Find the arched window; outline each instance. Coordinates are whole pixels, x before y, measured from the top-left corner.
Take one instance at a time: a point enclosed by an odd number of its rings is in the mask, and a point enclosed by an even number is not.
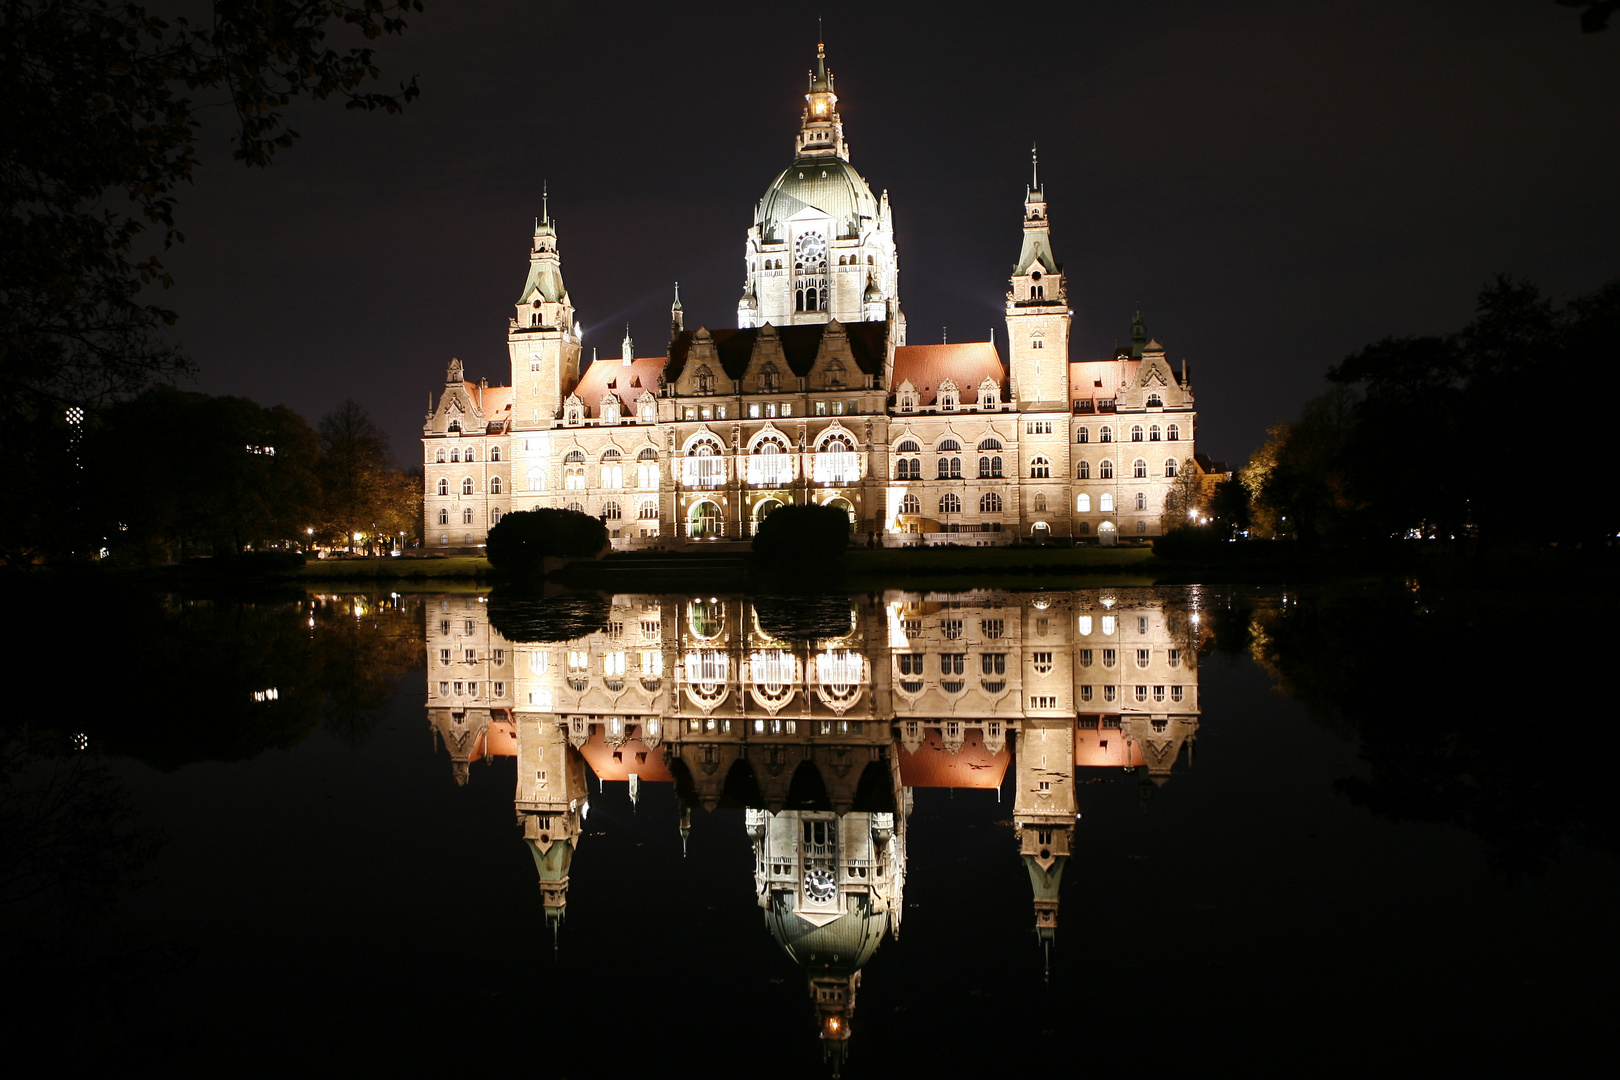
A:
[[[565,464],[583,463],[585,460],[585,455],[583,451],[579,449],[574,449],[567,454],[564,459]]]
[[[937,404],[943,410],[953,410],[957,408],[959,400],[958,386],[952,379],[945,379],[940,383],[937,396]]]
[[[640,501],[638,512],[638,518],[642,520],[657,520],[659,516],[657,502],[650,499]]]
[[[766,438],[757,445],[748,462],[749,483],[756,486],[779,487],[789,484],[792,478],[791,458],[784,443],[774,438]]]
[[[616,521],[620,520],[622,516],[620,504],[616,501],[609,501],[604,504],[602,518],[608,521]]]
[[[474,494],[475,486],[472,477],[468,477],[463,479],[461,493],[464,495],[470,495]]]
[[[442,526],[449,524],[449,514],[447,508],[441,508],[438,512],[438,524]]]
[[[569,503],[565,508],[571,511],[578,513],[584,513],[584,507],[579,501],[574,501]]]
[[[1076,442],[1080,444],[1084,444],[1089,442],[1089,428],[1082,426],[1076,429]]]
[[[1139,492],[1135,494],[1135,509],[1138,511],[1145,511],[1147,507],[1146,493]]]
[[[947,458],[941,457],[938,462],[938,479],[944,479],[961,478],[961,457],[953,457]]]
[[[939,505],[940,513],[959,513],[961,509],[961,504],[959,496],[953,493],[945,494],[940,500]]]
[[[476,460],[476,453],[474,447],[468,447],[465,452],[464,460],[467,462],[472,462]]]
[[[1090,463],[1085,461],[1079,461],[1076,467],[1076,478],[1082,480],[1086,480],[1090,479]]]
[[[497,507],[491,509],[491,525],[495,525],[499,523],[502,517],[502,511]]]
[[[1081,494],[1077,496],[1076,507],[1076,511],[1080,513],[1089,513],[1091,510],[1091,498],[1089,494]]]
[[[617,424],[620,418],[621,404],[617,397],[609,395],[601,404],[601,413],[603,421],[610,424]]]
[[[1102,493],[1099,498],[1099,511],[1106,513],[1114,511],[1114,501],[1111,493]]]
[[[913,454],[920,453],[920,446],[914,439],[905,439],[896,448],[896,453],[904,454],[909,453]]]
[[[1050,463],[1048,459],[1043,456],[1038,456],[1031,461],[1031,472],[1030,474],[1032,478],[1050,478]]]
[[[717,442],[705,438],[690,446],[683,462],[683,482],[689,486],[711,487],[724,482],[725,471],[721,448]]]
[[[437,490],[437,494],[441,496],[448,496],[450,493],[448,479],[442,478],[438,481]]]
[[[1178,473],[1178,466],[1177,461],[1173,458],[1169,458],[1165,460],[1164,469],[1164,475],[1167,477],[1175,477]]]
[[[621,462],[622,456],[618,449],[610,447],[602,455],[602,463],[600,471],[600,486],[605,489],[618,490],[624,488],[624,470]]]
[[[1161,440],[1161,428],[1156,424],[1149,426],[1148,435],[1149,441],[1157,442]]]
[[[491,478],[490,485],[490,493],[498,495],[502,493],[502,482],[501,477],[497,476]]]
[[[1180,437],[1179,428],[1178,424],[1169,424],[1166,430],[1166,437],[1168,441],[1178,441]]]
[[[834,359],[827,366],[825,373],[825,385],[828,390],[835,390],[842,389],[845,384],[845,367],[840,360]]]
[[[980,452],[993,451],[1001,451],[1004,445],[997,439],[993,437],[982,439],[977,448]]]
[[[645,447],[638,453],[636,471],[636,482],[638,488],[649,490],[658,488],[660,479],[657,461],[658,454],[655,448]]]
[[[1131,441],[1136,442],[1143,441],[1143,428],[1139,425],[1133,425],[1130,431]]]
[[[1145,534],[1147,531],[1147,523],[1145,519],[1137,520],[1135,531],[1139,534]]]
[[[947,438],[936,446],[936,452],[941,453],[959,453],[961,450],[961,444],[954,438]]]
[[[998,493],[992,492],[981,496],[979,508],[981,513],[1000,513],[1003,507],[1002,498]]]
[[[1108,426],[1104,426],[1100,428],[1099,441],[1103,443],[1111,443],[1113,439],[1112,427]]]
[[[472,507],[464,508],[463,515],[463,524],[468,525],[473,524],[474,517]]]
[[[1155,393],[1148,396],[1146,402],[1146,407],[1152,408],[1164,406],[1160,395]]]
[[[1147,463],[1142,459],[1139,458],[1134,460],[1132,468],[1132,474],[1133,478],[1141,479],[1147,477]]]
[[[1047,496],[1043,493],[1036,493],[1034,509],[1037,512],[1048,512],[1048,507]]]
[[[908,494],[901,499],[899,511],[902,514],[906,514],[915,515],[920,514],[920,499],[914,494]]]
[[[814,478],[817,482],[838,483],[852,483],[858,481],[860,476],[860,467],[857,455],[849,436],[838,434],[826,440],[821,446],[814,459]]]
[[[444,463],[446,460],[446,452],[444,448],[441,447],[436,450],[435,463]]]
[[[766,392],[776,392],[779,388],[779,372],[774,362],[767,362],[761,369],[761,382],[762,390]]]
[[[541,467],[535,466],[528,470],[526,476],[528,490],[533,491],[545,490],[546,484],[545,470]]]
[[[459,448],[452,448],[450,459],[452,463],[460,463],[460,452]]]
[[[501,452],[499,446],[493,446],[490,450],[490,455],[489,460],[493,462],[501,461]]]
[[[1113,479],[1114,475],[1114,466],[1111,460],[1106,459],[1099,463],[1098,478],[1104,480]]]

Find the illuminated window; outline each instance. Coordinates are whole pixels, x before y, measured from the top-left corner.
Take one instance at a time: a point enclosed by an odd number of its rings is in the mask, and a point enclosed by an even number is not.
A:
[[[1145,460],[1139,458],[1134,460],[1132,468],[1132,476],[1139,479],[1147,477],[1147,465]]]
[[[639,506],[638,514],[638,518],[642,520],[655,520],[659,517],[657,504],[654,500],[648,499],[641,502]]]
[[[1135,509],[1138,511],[1145,511],[1147,507],[1146,497],[1145,493],[1139,492],[1135,494]]]
[[[490,494],[501,494],[503,486],[501,478],[498,476],[491,478],[490,489]]]
[[[1114,475],[1114,468],[1113,463],[1110,459],[1105,459],[1099,463],[1098,473],[1098,477],[1104,480],[1113,479]]]
[[[921,513],[919,497],[913,494],[908,494],[901,499],[899,513],[904,514],[916,515]]]
[[[474,494],[475,488],[474,482],[472,478],[468,477],[463,480],[461,492],[464,495],[470,495]]]
[[[1155,424],[1150,426],[1148,435],[1149,441],[1161,441],[1161,430],[1159,426]]]
[[[1099,496],[1099,511],[1106,513],[1113,512],[1115,508],[1113,496],[1111,493],[1104,493]]]
[[[1076,467],[1076,478],[1082,480],[1089,480],[1091,471],[1089,462],[1083,461],[1079,461]]]
[[[1076,505],[1076,511],[1080,513],[1089,513],[1091,510],[1091,498],[1089,494],[1081,494],[1077,496]]]
[[[1078,633],[1083,636],[1088,636],[1092,633],[1093,627],[1093,620],[1092,616],[1086,615],[1078,616],[1077,625]]]
[[[438,463],[444,463],[446,460],[446,451],[441,447],[436,451],[435,462]]]
[[[609,501],[604,504],[602,516],[604,520],[613,521],[617,521],[621,519],[622,515],[620,504],[615,501]]]
[[[713,373],[707,365],[701,365],[695,373],[697,393],[708,394],[714,391],[714,378]]]
[[[1100,427],[1099,437],[1099,441],[1103,443],[1111,443],[1113,440],[1111,427],[1107,426]]]
[[[447,508],[441,508],[438,513],[438,525],[449,525],[449,516]]]
[[[1178,473],[1178,464],[1174,458],[1169,458],[1165,460],[1164,469],[1164,475],[1167,477],[1175,477]]]
[[[1166,437],[1168,441],[1178,441],[1180,437],[1179,428],[1178,424],[1169,424],[1166,430]]]
[[[528,490],[533,491],[544,490],[546,486],[544,469],[536,465],[528,470],[526,476]]]

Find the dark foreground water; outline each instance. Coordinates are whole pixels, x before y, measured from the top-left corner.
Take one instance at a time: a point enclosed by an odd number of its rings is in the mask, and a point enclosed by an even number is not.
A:
[[[1603,1047],[1613,1012],[1617,891],[1613,617],[1603,597],[1444,596],[1418,590],[1119,589],[1039,593],[902,593],[807,599],[632,594],[564,600],[482,593],[234,598],[102,594],[63,605],[42,597],[14,660],[0,820],[6,1060],[60,1071],[318,1073],[428,1068],[537,1077],[969,1075],[1215,1066],[1287,1071],[1453,1071],[1516,1060],[1542,1071]]]

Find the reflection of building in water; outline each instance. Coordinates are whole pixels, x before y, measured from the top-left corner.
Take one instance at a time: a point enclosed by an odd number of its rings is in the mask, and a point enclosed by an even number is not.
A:
[[[1015,840],[1032,883],[1036,935],[1048,950],[1056,934],[1061,878],[1074,850],[1077,769],[1126,768],[1142,776],[1145,793],[1164,781],[1197,730],[1196,614],[1152,590],[1107,590],[1018,596],[1000,593],[928,595],[893,593],[809,613],[784,603],[729,597],[615,596],[600,630],[567,643],[513,643],[489,627],[481,597],[447,600],[428,622],[428,713],[462,783],[471,762],[504,754],[518,757],[517,810],[538,867],[547,918],[560,919],[587,801],[586,768],[604,780],[628,780],[633,799],[642,782],[672,782],[681,803],[683,836],[692,807],[742,806],[755,854],[755,892],[774,940],[806,973],[828,1056],[840,1062],[849,1036],[861,968],[901,919],[912,790],[919,787],[1000,789],[1013,762]]]

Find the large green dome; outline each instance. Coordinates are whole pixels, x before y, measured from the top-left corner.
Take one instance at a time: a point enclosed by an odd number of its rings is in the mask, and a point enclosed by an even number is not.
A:
[[[769,187],[760,203],[757,223],[762,243],[778,242],[789,238],[784,222],[809,206],[833,218],[835,237],[859,237],[862,220],[876,220],[879,211],[878,204],[865,180],[845,161],[836,157],[802,157],[779,174]]]
[[[797,915],[787,893],[775,893],[767,912],[767,923],[771,933],[789,957],[811,974],[849,975],[860,969],[870,958],[881,942],[888,925],[888,913],[873,912],[868,897],[859,893],[848,897],[848,907],[842,915],[823,926],[818,926]]]

